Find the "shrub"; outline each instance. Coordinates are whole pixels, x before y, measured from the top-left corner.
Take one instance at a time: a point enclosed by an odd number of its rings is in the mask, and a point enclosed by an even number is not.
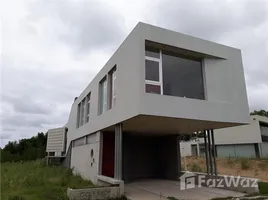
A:
[[[198,165],[195,163],[191,166],[191,171],[196,172],[203,172],[202,168]]]
[[[21,196],[10,196],[9,195],[8,200],[25,200],[25,198]]]
[[[242,170],[246,170],[250,168],[250,164],[248,160],[246,159],[242,159],[241,162],[241,168]]]

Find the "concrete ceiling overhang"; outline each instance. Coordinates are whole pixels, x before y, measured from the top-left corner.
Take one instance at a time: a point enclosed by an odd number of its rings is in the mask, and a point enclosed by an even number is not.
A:
[[[242,125],[242,124],[227,122],[220,122],[212,121],[198,120],[178,118],[164,117],[158,116],[141,115],[134,117],[123,122],[123,131],[128,132],[144,134],[170,134],[191,133],[197,131],[212,129],[216,129]],[[114,131],[114,126],[103,129],[106,131]]]

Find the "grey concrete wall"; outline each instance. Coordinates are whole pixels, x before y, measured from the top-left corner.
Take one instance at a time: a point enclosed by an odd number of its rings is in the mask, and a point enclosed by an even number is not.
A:
[[[94,140],[96,141],[92,141],[88,144],[80,146],[74,147],[73,146],[71,153],[71,166],[69,166],[73,169],[73,173],[81,175],[83,178],[91,180],[93,183],[97,183],[97,175],[99,175],[99,167],[100,161],[99,163],[100,143],[100,134],[98,133],[93,133],[98,137],[91,137],[96,139]],[[93,154],[91,157],[91,150],[93,150]]]
[[[257,157],[257,153],[255,148],[255,144],[231,144],[227,145],[218,145],[216,146],[217,152],[217,157],[242,157],[251,158],[255,158]]]
[[[72,106],[67,125],[68,129],[67,148],[72,140],[100,130],[123,121],[134,116],[138,115],[139,99],[139,83],[141,78],[139,75],[139,67],[142,52],[139,51],[141,44],[144,48],[144,45],[139,37],[139,29],[134,29],[127,38],[120,46],[100,71],[75,101]],[[99,95],[99,83],[103,78],[115,65],[117,66],[116,75],[116,81],[115,85],[116,89],[116,106],[100,115],[98,115],[98,107],[99,103],[98,99]],[[90,91],[91,93],[90,118],[89,122],[78,128],[76,128],[77,116],[77,106]]]
[[[265,158],[268,158],[268,142],[262,142],[261,145],[261,156]]]
[[[249,123],[249,118],[248,114],[249,112],[242,61],[241,51],[237,49],[202,40],[189,36],[149,25],[141,24],[137,26],[140,30],[140,37],[144,40],[148,40],[176,47],[204,54],[204,85],[206,93],[206,101],[168,96],[151,94],[144,93],[145,67],[144,59],[140,59],[140,76],[142,81],[140,83],[140,94],[141,102],[140,113],[148,115],[165,116],[170,117],[203,120],[224,122],[243,123]],[[144,54],[144,46],[139,50]]]
[[[214,131],[214,135],[216,143],[217,144],[237,144],[256,143],[261,143],[261,135],[260,130],[259,121],[251,119],[249,125],[245,125],[234,127],[228,128],[218,129]]]

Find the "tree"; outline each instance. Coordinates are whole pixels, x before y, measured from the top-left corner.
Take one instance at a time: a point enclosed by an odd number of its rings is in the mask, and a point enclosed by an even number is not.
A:
[[[45,151],[46,145],[47,135],[42,132],[37,134],[38,135],[27,139],[22,139],[18,141],[9,141],[7,145],[2,149],[1,150],[1,162],[13,161],[30,160],[35,160],[39,158],[43,158],[45,155]]]
[[[251,112],[250,115],[258,115],[266,117],[268,117],[268,111],[262,110],[257,110],[259,111],[255,110],[253,111],[255,112]]]

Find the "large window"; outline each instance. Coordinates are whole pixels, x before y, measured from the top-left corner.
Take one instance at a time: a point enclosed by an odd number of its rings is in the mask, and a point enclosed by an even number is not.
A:
[[[189,98],[200,99],[204,99],[204,88],[203,84],[202,63],[201,58],[194,58],[190,56],[186,56],[176,52],[173,47],[172,51],[165,47],[165,50],[161,50],[157,48],[147,47],[146,45],[145,50],[145,91],[148,93],[153,93],[174,96]]]
[[[106,75],[99,84],[99,114],[101,114],[105,111],[107,110],[107,80]]]

